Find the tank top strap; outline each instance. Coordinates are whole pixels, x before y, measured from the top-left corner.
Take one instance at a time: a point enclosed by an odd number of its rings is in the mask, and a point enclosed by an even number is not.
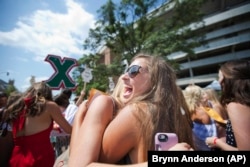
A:
[[[14,139],[16,137],[16,133],[24,128],[24,126],[26,118],[26,110],[27,112],[26,108],[27,108],[31,105],[32,99],[33,98],[24,98],[25,108],[19,113],[18,117],[14,120],[13,121],[13,125],[12,127]]]
[[[20,113],[18,117],[15,119],[14,118],[12,128],[13,134],[14,139],[16,136],[17,131],[21,131],[19,130],[23,129],[25,121],[25,119],[26,109],[23,109]]]

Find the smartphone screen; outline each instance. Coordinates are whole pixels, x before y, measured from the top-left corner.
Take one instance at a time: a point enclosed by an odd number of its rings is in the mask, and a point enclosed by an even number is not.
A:
[[[155,138],[155,150],[158,151],[166,151],[170,149],[168,148],[170,148],[177,144],[178,142],[178,138],[176,134],[174,133],[156,133]]]

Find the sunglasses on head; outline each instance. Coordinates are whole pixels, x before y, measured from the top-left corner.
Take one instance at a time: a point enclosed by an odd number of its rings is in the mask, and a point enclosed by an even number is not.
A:
[[[135,65],[133,65],[129,67],[126,71],[126,74],[127,72],[130,78],[134,78],[139,72],[140,74],[140,70],[141,66]]]

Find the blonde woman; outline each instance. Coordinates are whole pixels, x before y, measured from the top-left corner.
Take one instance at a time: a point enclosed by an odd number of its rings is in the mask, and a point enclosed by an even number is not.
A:
[[[216,136],[217,136],[217,131],[215,121],[212,119],[210,117],[206,112],[204,107],[207,107],[207,101],[204,97],[204,93],[202,88],[196,85],[188,85],[183,92],[185,97],[186,103],[190,112],[191,118],[193,122],[193,135],[195,147],[198,150],[206,151],[210,151],[212,149],[206,145],[205,141],[207,137]]]
[[[185,126],[176,126],[180,123],[178,116],[182,115],[178,102],[178,88],[176,84],[176,78],[174,70],[170,67],[164,59],[159,57],[142,54],[138,54],[133,59],[125,74],[120,77],[121,81],[118,92],[116,95],[122,104],[113,120],[114,111],[112,101],[104,96],[98,96],[91,104],[88,108],[82,104],[78,112],[79,114],[75,120],[73,128],[72,141],[70,145],[70,153],[69,166],[86,166],[93,162],[99,162],[115,164],[117,163],[124,164],[134,164],[146,162],[148,159],[147,154],[148,150],[154,150],[154,137],[157,132],[163,132],[182,133],[186,134],[179,138],[179,142],[189,141],[188,135],[191,135],[191,129],[188,121],[181,123]],[[181,142],[182,150],[188,150],[191,148],[189,144]]]
[[[227,113],[225,107],[222,106],[219,100],[218,93],[213,89],[208,88],[210,89],[208,89],[204,89],[205,94],[205,98],[209,100],[210,105],[211,103],[211,109],[212,107],[214,111],[218,113],[219,117],[220,115],[221,119],[223,119],[225,123],[223,123],[216,121],[217,133],[218,131],[218,137],[221,138],[226,136],[226,124],[225,124],[228,119]]]

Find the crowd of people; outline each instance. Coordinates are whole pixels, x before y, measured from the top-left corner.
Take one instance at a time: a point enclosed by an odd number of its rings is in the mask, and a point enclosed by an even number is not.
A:
[[[140,53],[134,57],[125,73],[120,76],[112,94],[99,94],[93,98],[84,100],[85,93],[84,89],[74,102],[70,102],[72,91],[65,88],[60,94],[53,97],[51,88],[44,82],[35,83],[23,93],[14,93],[10,95],[0,93],[1,120],[0,155],[0,166],[17,166],[21,167],[36,166],[46,166],[51,167],[55,165],[55,152],[51,140],[52,133],[63,133],[71,137],[68,149],[68,159],[67,166],[74,167],[97,166],[104,167],[125,165],[133,167],[147,166],[148,157],[147,152],[155,149],[155,134],[159,132],[174,133],[178,136],[178,143],[168,150],[203,151],[250,150],[248,139],[250,135],[250,61],[236,60],[227,62],[219,68],[218,75],[221,88],[220,94],[213,90],[203,88],[197,85],[191,84],[182,90],[176,83],[176,75],[174,70],[163,58]],[[3,134],[3,128],[7,129],[7,133]]]

